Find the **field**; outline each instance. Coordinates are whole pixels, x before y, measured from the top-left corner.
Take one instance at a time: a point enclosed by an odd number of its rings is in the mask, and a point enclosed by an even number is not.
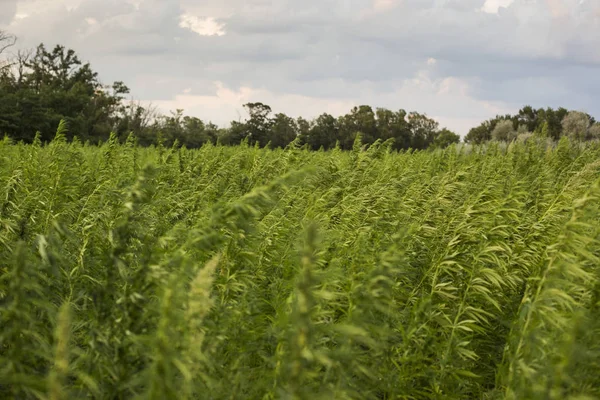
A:
[[[575,144],[565,138],[556,144],[534,142],[469,148],[454,145],[445,150],[396,153],[383,144],[348,151],[314,152],[290,146],[284,150],[206,145],[198,150],[137,146],[133,138],[120,145],[114,137],[100,147],[67,142],[61,129],[52,143],[16,144],[7,139],[0,143],[0,398],[105,399],[600,399],[600,144]]]

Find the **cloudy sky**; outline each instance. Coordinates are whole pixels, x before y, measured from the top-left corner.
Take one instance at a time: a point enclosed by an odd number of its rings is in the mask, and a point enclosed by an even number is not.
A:
[[[120,79],[130,87],[134,98],[151,102],[164,110],[184,109],[186,113],[224,126],[231,120],[246,117],[242,104],[251,101],[261,101],[272,106],[274,111],[296,116],[313,117],[323,112],[339,115],[360,104],[423,112],[462,134],[481,121],[500,113],[514,112],[527,103],[535,107],[559,106],[586,111],[600,119],[600,0],[174,0],[0,0],[0,28],[18,36],[20,47],[31,48],[42,42],[50,47],[57,43],[72,48],[97,71],[105,83]]]

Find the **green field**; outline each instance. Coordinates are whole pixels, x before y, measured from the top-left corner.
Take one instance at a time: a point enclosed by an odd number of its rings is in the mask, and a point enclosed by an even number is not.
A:
[[[600,399],[600,144],[574,144],[566,138],[555,144],[535,142],[463,147],[454,145],[444,150],[397,153],[384,144],[347,151],[314,152],[292,146],[282,150],[206,145],[199,149],[138,147],[132,139],[120,145],[114,137],[100,147],[68,142],[60,132],[52,143],[16,144],[5,139],[0,145],[0,399],[130,399]]]

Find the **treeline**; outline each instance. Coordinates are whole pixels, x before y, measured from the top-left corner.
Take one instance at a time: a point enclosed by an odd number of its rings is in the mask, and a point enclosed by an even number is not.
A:
[[[273,114],[270,107],[262,103],[249,103],[244,105],[250,115],[244,122],[232,121],[230,128],[219,131],[211,139],[222,144],[234,145],[244,140],[262,147],[284,147],[297,138],[304,144],[315,150],[322,148],[330,149],[336,146],[346,150],[352,148],[356,135],[361,134],[363,144],[370,144],[378,140],[394,139],[393,146],[397,149],[424,149],[431,146],[442,147],[461,141],[459,135],[444,129],[440,129],[437,122],[423,114],[401,110],[396,112],[381,108],[375,110],[366,105],[355,107],[347,114],[337,118],[329,114],[325,113],[311,121],[301,118],[295,119],[281,113]],[[176,139],[183,143],[189,142],[190,138],[202,136],[202,131],[194,134],[193,129],[202,128],[202,122],[194,118],[182,117],[180,109],[178,113],[164,119],[161,132],[165,137],[172,141]],[[204,136],[208,137],[216,131],[209,127]]]
[[[166,145],[177,142],[189,148],[199,147],[208,142],[235,145],[244,140],[262,147],[284,147],[297,138],[315,150],[320,148],[329,149],[339,144],[342,149],[350,149],[358,132],[366,144],[393,138],[396,149],[424,149],[431,146],[444,147],[461,139],[458,135],[446,129],[440,129],[437,122],[423,114],[401,110],[393,111],[381,108],[375,110],[365,105],[353,108],[348,114],[337,118],[325,113],[311,121],[301,118],[293,118],[281,113],[273,114],[270,106],[260,103],[244,104],[249,116],[243,121],[232,121],[229,128],[224,129],[191,116],[184,116],[182,109],[167,115],[160,115],[153,109],[125,99],[130,89],[122,82],[115,82],[111,85],[102,85],[89,64],[82,63],[74,51],[59,45],[49,51],[43,44],[33,51],[21,52],[2,68],[0,75],[0,132],[18,141],[31,142],[39,131],[42,140],[50,140],[61,120],[68,122],[70,135],[76,135],[83,141],[94,143],[106,141],[112,131],[124,140],[130,133],[134,133],[142,145],[149,145],[160,141]]]
[[[113,132],[123,141],[133,132],[142,146],[160,142],[168,146],[176,142],[189,148],[197,148],[208,142],[234,146],[243,140],[262,147],[284,147],[298,138],[301,144],[316,150],[335,148],[350,149],[359,133],[364,144],[393,139],[394,149],[411,149],[442,148],[460,141],[460,135],[439,126],[438,122],[418,112],[396,111],[364,105],[353,108],[348,114],[338,117],[325,113],[312,120],[293,118],[282,113],[273,113],[271,107],[260,102],[244,104],[249,116],[244,121],[232,121],[229,127],[223,128],[195,117],[184,115],[183,110],[177,110],[167,115],[160,115],[153,107],[126,100],[130,90],[123,82],[118,81],[108,85],[103,85],[89,63],[82,63],[74,51],[59,45],[50,50],[42,44],[32,51],[19,51],[11,57],[0,57],[0,132],[18,141],[31,142],[38,131],[43,142],[51,140],[60,121],[64,119],[68,123],[70,139],[75,135],[84,142],[96,143],[105,142]],[[556,139],[565,134],[581,140],[600,137],[600,127],[591,116],[561,108],[557,110],[525,107],[516,115],[498,116],[471,130],[464,140],[470,143],[480,143],[490,140],[512,140],[537,134]],[[0,53],[14,44],[14,37],[0,31]]]
[[[478,144],[493,140],[498,141],[511,141],[517,139],[526,140],[530,137],[535,136],[558,140],[564,136],[581,141],[600,139],[600,124],[589,114],[578,111],[570,111],[565,108],[543,108],[535,109],[530,106],[525,106],[514,115],[497,116],[482,123],[469,131],[465,138],[465,142],[469,143]]]
[[[363,143],[370,144],[379,139],[383,141],[394,138],[393,145],[396,149],[424,149],[431,146],[444,147],[460,141],[460,136],[446,129],[439,129],[439,124],[427,116],[414,112],[408,113],[402,110],[396,112],[381,108],[374,110],[369,106],[364,105],[354,108],[347,114],[338,118],[326,113],[310,121],[301,117],[296,119],[281,113],[274,114],[270,106],[259,102],[244,104],[249,116],[245,121],[232,121],[229,128],[222,129],[211,123],[206,123],[198,118],[183,115],[183,110],[178,110],[170,115],[157,117],[151,125],[141,129],[137,126],[127,126],[125,130],[117,130],[121,137],[131,131],[135,134],[142,145],[152,144],[159,140],[166,145],[172,145],[175,141],[189,148],[198,147],[208,142],[230,145],[237,145],[243,140],[260,147],[283,148],[299,137],[301,145],[306,145],[315,150],[339,147],[346,150],[352,148],[356,135],[360,133]]]

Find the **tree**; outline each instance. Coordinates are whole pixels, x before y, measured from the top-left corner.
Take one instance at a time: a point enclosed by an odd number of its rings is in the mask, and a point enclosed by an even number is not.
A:
[[[562,121],[563,135],[576,140],[586,140],[588,137],[588,130],[591,125],[591,118],[588,114],[578,111],[571,111],[564,117]]]
[[[562,126],[561,122],[568,113],[567,109],[561,107],[556,110],[549,107],[545,110],[540,108],[537,112],[538,120],[538,124],[534,132],[557,141],[562,136]]]
[[[13,46],[16,42],[16,37],[0,29],[0,56],[5,53],[7,49]],[[0,74],[3,74],[5,70],[8,70],[12,64],[7,60],[2,60],[0,57]]]
[[[372,144],[377,138],[377,125],[374,112],[371,106],[365,105],[361,105],[358,107],[354,107],[348,115],[346,121],[349,125],[350,130],[354,132],[360,132],[362,135],[363,143],[368,144]]]
[[[338,139],[340,142],[342,149],[348,150],[352,148],[353,146],[356,135],[360,133],[362,136],[362,142],[365,144],[372,144],[377,138],[377,128],[374,111],[369,105],[361,105],[357,107],[353,107],[349,113],[339,118],[337,122],[338,126]]]
[[[520,109],[516,117],[517,123],[520,126],[525,126],[526,130],[520,133],[529,132],[533,132],[538,126],[538,110],[533,109],[531,106],[528,105]]]
[[[163,144],[168,147],[172,146],[176,140],[180,143],[184,143],[185,139],[185,134],[183,124],[183,109],[176,109],[175,111],[171,111],[169,116],[163,115],[155,120],[154,129],[157,134],[160,133]]]
[[[265,104],[258,102],[253,103],[247,103],[243,105],[248,111],[250,118],[246,121],[245,125],[249,139],[251,144],[258,143],[262,148],[268,143],[270,130],[273,122],[269,117],[269,116],[272,111],[271,107]]]
[[[336,141],[340,139],[340,130],[336,118],[329,114],[323,113],[313,121],[312,125],[309,129],[308,137],[306,143],[308,143],[311,149],[316,150],[322,147],[325,149],[332,149],[335,145]]]
[[[151,130],[152,123],[156,121],[159,115],[156,107],[150,104],[145,107],[138,101],[131,100],[127,103],[120,106],[118,121],[115,128],[115,132],[123,141],[130,133],[134,133],[141,143],[149,145],[154,142],[154,138],[147,137]]]
[[[589,128],[588,135],[590,139],[595,140],[600,140],[600,122],[596,122]]]
[[[130,90],[121,82],[116,82],[109,86],[103,86],[89,64],[83,64],[73,50],[58,45],[50,52],[41,43],[33,53],[20,52],[15,67],[4,73],[0,81],[0,129],[17,140],[32,141],[36,131],[42,132],[42,140],[51,140],[60,120],[66,120],[69,126],[69,136],[76,134],[83,140],[89,139],[93,141],[106,140],[117,126],[123,97]]]
[[[205,124],[200,118],[184,115],[183,109],[178,109],[174,112],[172,111],[170,116],[160,116],[155,120],[151,130],[151,138],[144,137],[141,142],[145,144],[149,144],[147,139],[151,139],[150,143],[155,142],[158,134],[161,133],[164,146],[172,146],[176,140],[179,144],[184,145],[188,148],[198,148],[209,142],[216,143],[218,132],[218,127],[211,123]]]
[[[300,138],[302,144],[307,144],[309,139],[309,135],[311,127],[311,123],[307,120],[299,116],[296,120],[297,131]]]
[[[438,148],[446,148],[452,144],[460,142],[460,136],[457,134],[445,128],[436,134],[436,136],[432,144],[433,147]]]
[[[514,128],[513,122],[510,120],[504,120],[497,123],[493,130],[491,135],[493,140],[497,141],[501,141],[508,142],[512,141],[517,138],[517,133]]]
[[[183,140],[180,142],[189,148],[198,148],[207,143],[216,143],[217,133],[218,127],[211,123],[204,123],[200,118],[189,116],[185,116],[182,121],[183,133]]]
[[[411,145],[411,128],[406,118],[408,113],[402,109],[396,112],[382,108],[378,108],[376,113],[377,119],[377,125],[378,137],[384,141],[390,139],[394,140],[393,148],[397,150],[404,149],[408,149]]]
[[[438,128],[439,124],[432,119],[428,118],[425,114],[421,114],[416,112],[410,112],[407,117],[411,133],[411,147],[414,149],[425,149],[434,141]]]
[[[239,145],[243,140],[247,138],[248,134],[246,124],[238,121],[232,121],[229,128],[221,133],[218,137],[218,143],[225,145]]]
[[[284,148],[296,138],[298,133],[298,127],[294,119],[282,113],[277,113],[273,119],[271,129],[270,140],[272,148]]]

